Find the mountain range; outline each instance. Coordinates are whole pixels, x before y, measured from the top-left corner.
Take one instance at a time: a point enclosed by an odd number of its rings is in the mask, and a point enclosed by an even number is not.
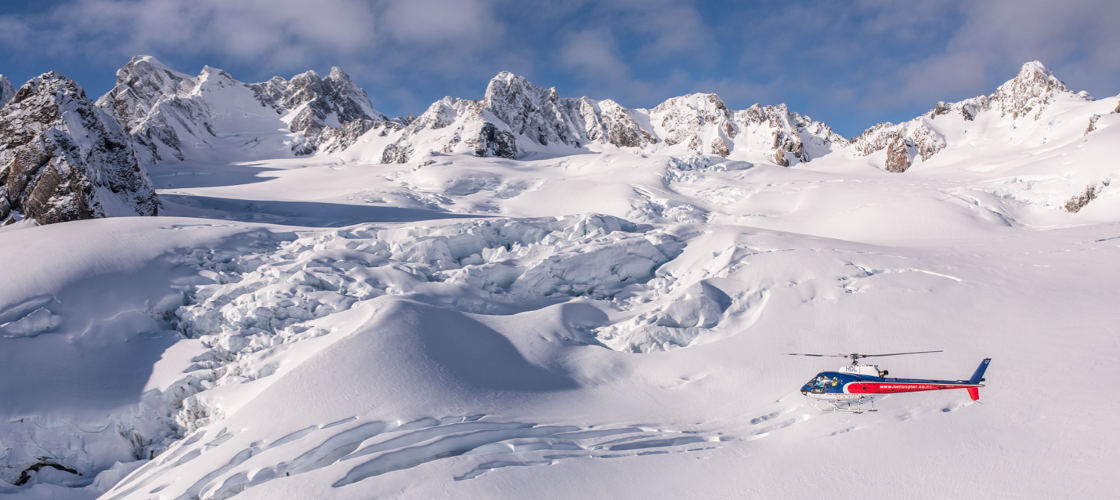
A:
[[[480,101],[445,96],[417,117],[390,118],[375,110],[367,94],[336,66],[324,77],[310,70],[287,79],[276,76],[264,82],[244,83],[221,70],[205,66],[196,77],[177,72],[150,56],[137,56],[117,71],[117,84],[94,103],[99,112],[108,113],[129,139],[120,141],[115,126],[76,130],[54,129],[54,134],[116,144],[127,142],[130,147],[115,158],[89,158],[90,165],[76,165],[75,170],[99,169],[133,170],[132,156],[140,166],[169,161],[260,159],[339,153],[361,145],[351,156],[373,163],[433,163],[438,156],[460,154],[516,159],[539,154],[565,155],[583,151],[621,150],[637,154],[682,157],[715,157],[793,167],[832,154],[863,157],[889,172],[902,172],[957,144],[1015,140],[1042,120],[1056,102],[1066,107],[1094,101],[1086,92],[1073,92],[1038,60],[1025,63],[1018,74],[991,93],[956,102],[940,102],[928,112],[903,123],[877,123],[855,138],[845,139],[823,123],[790,110],[783,104],[730,110],[718,95],[698,93],[671,98],[652,108],[627,109],[611,99],[561,98],[555,88],[541,88],[519,75],[502,71],[489,82]],[[38,183],[38,168],[11,166],[17,147],[30,140],[9,126],[0,133],[0,163],[8,166],[8,180],[0,204],[17,213],[44,223],[120,212],[82,208],[97,201],[81,201],[85,195],[72,196],[73,204],[58,198],[53,205],[70,205],[47,216],[42,208],[48,188],[40,189],[36,205],[28,205],[30,193]],[[29,101],[18,97],[52,92],[45,79],[70,89],[83,117],[92,110],[78,84],[54,73],[31,80],[18,91],[0,75],[0,98],[2,122],[28,124],[46,130],[53,113],[42,114],[37,107],[55,105],[56,98],[44,97]],[[155,213],[148,195],[140,194],[142,202],[125,201],[129,213]],[[132,187],[112,186],[109,191],[151,191],[140,174]],[[48,147],[41,159],[44,165],[60,149]],[[101,187],[103,175],[83,173]],[[1092,113],[1084,112],[1085,127],[1092,129]]]

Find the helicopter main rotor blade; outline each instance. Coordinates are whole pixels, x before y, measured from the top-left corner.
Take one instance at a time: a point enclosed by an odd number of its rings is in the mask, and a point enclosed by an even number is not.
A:
[[[905,352],[895,353],[873,354],[858,354],[858,357],[862,358],[871,357],[881,357],[885,356],[906,355],[914,354],[933,353],[943,352],[943,350],[933,350],[929,351],[925,351]]]
[[[843,357],[845,358],[850,356],[841,354],[826,354],[804,353],[785,353],[788,355],[795,355],[817,357]]]

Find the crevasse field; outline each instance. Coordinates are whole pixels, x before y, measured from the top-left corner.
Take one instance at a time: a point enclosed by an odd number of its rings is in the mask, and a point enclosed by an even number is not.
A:
[[[535,151],[517,160],[436,154],[429,163],[379,164],[386,140],[371,133],[343,153],[298,158],[164,162],[147,169],[163,203],[160,216],[99,219],[36,227],[23,222],[0,229],[0,460],[0,495],[12,498],[741,498],[933,498],[1104,498],[1116,495],[1109,474],[1120,462],[1120,437],[1110,429],[1120,408],[1107,383],[1120,375],[1120,186],[1120,118],[1113,99],[1055,102],[1038,121],[1012,123],[989,113],[958,129],[943,125],[951,146],[900,175],[882,171],[883,151],[859,159],[842,150],[787,169],[761,160],[630,153],[606,146],[579,152]],[[984,356],[993,358],[978,404],[960,390],[896,395],[877,400],[874,414],[823,412],[797,392],[806,379],[845,361],[788,357],[787,352],[885,352],[944,349],[944,354],[886,358],[878,364],[901,377],[967,378]],[[22,473],[8,465],[44,457],[88,474],[43,467],[28,486],[9,485]],[[1078,214],[1064,211],[1065,202],[1096,184],[1105,186]],[[1101,114],[1091,134],[1084,133],[1088,115]]]

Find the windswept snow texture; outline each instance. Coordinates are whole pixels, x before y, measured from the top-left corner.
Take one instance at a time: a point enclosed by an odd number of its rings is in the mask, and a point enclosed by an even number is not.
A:
[[[731,111],[712,93],[678,97],[649,110],[627,110],[610,101],[561,98],[510,73],[497,76],[481,101],[446,98],[412,121],[379,119],[350,146],[297,159],[279,137],[312,137],[315,127],[270,135],[281,148],[248,149],[258,157],[176,156],[168,141],[150,142],[163,160],[146,169],[162,200],[160,216],[86,220],[39,227],[18,222],[0,232],[0,480],[0,498],[845,498],[1108,498],[1120,436],[1099,430],[1120,411],[1098,382],[1117,377],[1116,283],[1120,282],[1119,95],[1098,100],[1071,92],[1038,63],[1032,64],[990,96],[949,104],[901,125],[882,125],[851,142],[779,105]],[[895,395],[876,400],[873,413],[822,412],[797,391],[806,378],[844,363],[786,356],[788,352],[891,352],[934,349],[941,355],[886,358],[879,365],[902,377],[967,378],[982,358],[993,357],[979,405],[961,390]],[[327,127],[372,109],[338,105],[331,76],[295,76],[330,106],[277,90],[267,102],[299,102]],[[167,69],[134,86],[137,117],[194,110],[186,101],[142,98],[179,89],[184,77]],[[252,91],[212,70],[190,83],[256,106],[275,119]],[[264,137],[251,114],[241,129],[211,121],[214,138]]]

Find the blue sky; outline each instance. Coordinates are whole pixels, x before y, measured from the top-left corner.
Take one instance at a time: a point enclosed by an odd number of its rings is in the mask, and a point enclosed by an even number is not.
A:
[[[894,1],[890,0],[711,2],[647,0],[591,1],[445,0],[372,1],[368,0],[63,0],[18,1],[0,0],[0,70],[17,84],[51,68],[77,79],[94,98],[108,90],[115,81],[114,71],[134,54],[152,54],[179,71],[194,74],[205,64],[225,69],[243,82],[339,65],[367,91],[376,108],[389,115],[417,114],[442,95],[479,99],[489,78],[503,69],[523,74],[542,87],[555,86],[561,95],[611,98],[628,107],[651,107],[669,97],[692,92],[717,92],[731,108],[786,102],[792,109],[832,125],[841,135],[852,136],[876,122],[905,120],[929,109],[939,100],[954,100],[986,93],[1013,76],[1023,62],[1039,58],[1071,87],[1103,97],[1120,93],[1120,2],[1109,0]]]

